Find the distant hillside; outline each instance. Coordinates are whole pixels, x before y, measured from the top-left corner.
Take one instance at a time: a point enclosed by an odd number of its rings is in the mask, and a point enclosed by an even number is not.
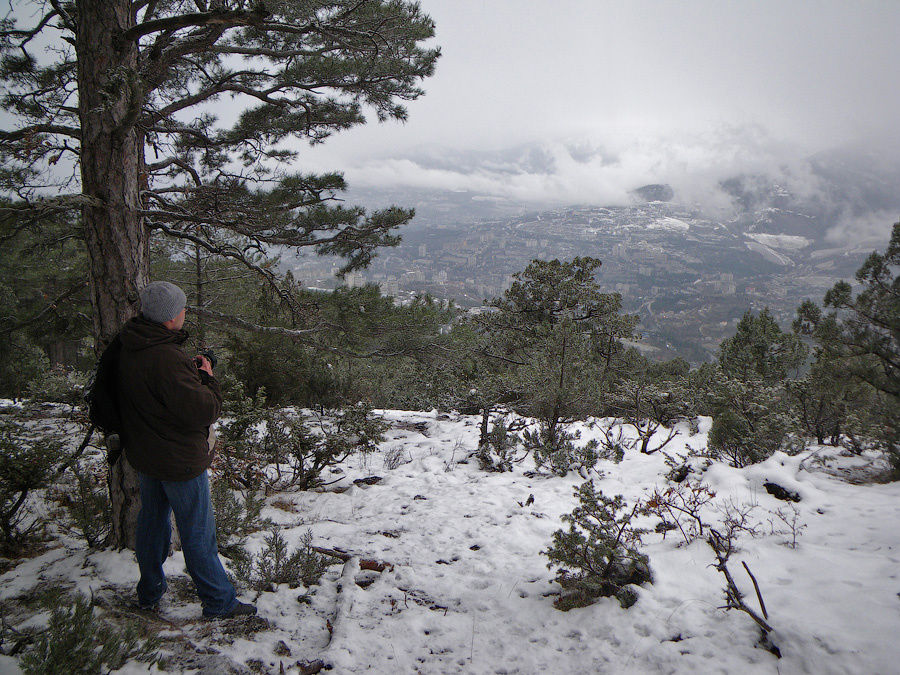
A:
[[[602,259],[603,284],[622,295],[627,308],[641,317],[642,343],[661,359],[678,354],[694,362],[709,359],[744,311],[768,306],[783,325],[789,324],[799,303],[806,297],[820,302],[825,291],[839,279],[851,279],[868,252],[885,247],[891,226],[900,216],[900,164],[879,163],[866,153],[843,151],[817,155],[776,177],[750,173],[733,176],[713,186],[719,196],[716,205],[688,200],[669,184],[641,183],[630,190],[630,199],[618,205],[523,202],[471,191],[447,191],[410,188],[353,191],[347,199],[372,207],[396,204],[416,207],[416,220],[402,232],[404,242],[395,249],[382,251],[368,271],[353,278],[353,283],[375,282],[390,294],[424,292],[471,307],[502,294],[513,274],[524,269],[532,259],[589,255]],[[487,170],[488,165],[513,175],[516,170],[552,170],[553,156],[521,150],[496,158],[486,153],[463,157],[465,170]],[[295,276],[317,286],[330,284],[320,262],[296,262]],[[452,157],[443,158],[443,169],[451,166]]]

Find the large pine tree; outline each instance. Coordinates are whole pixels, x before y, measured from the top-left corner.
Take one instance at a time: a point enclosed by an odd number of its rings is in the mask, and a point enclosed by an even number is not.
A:
[[[0,133],[0,188],[17,201],[10,212],[22,225],[64,210],[79,209],[90,266],[90,286],[95,336],[102,347],[138,309],[139,290],[149,281],[149,239],[154,232],[185,241],[208,252],[245,263],[276,291],[306,336],[312,335],[317,323],[313,310],[282,287],[272,269],[256,264],[257,253],[274,244],[344,257],[344,272],[366,266],[379,246],[395,244],[395,230],[412,218],[412,211],[393,207],[367,215],[362,209],[335,205],[334,198],[345,186],[341,174],[311,175],[294,171],[291,141],[322,142],[333,133],[363,123],[368,108],[381,120],[406,118],[403,102],[421,96],[420,80],[432,74],[439,51],[422,44],[434,35],[434,24],[415,3],[396,0],[38,0],[20,5],[0,26],[1,76],[6,93],[1,102],[17,123]],[[113,470],[114,545],[132,545],[136,483],[124,466]],[[74,167],[68,178],[62,168]]]

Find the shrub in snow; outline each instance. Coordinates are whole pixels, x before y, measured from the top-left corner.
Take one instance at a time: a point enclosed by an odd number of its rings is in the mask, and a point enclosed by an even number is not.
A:
[[[266,412],[265,389],[259,389],[254,397],[245,396],[243,387],[239,384],[233,384],[227,388],[228,395],[224,401],[227,418],[218,424],[217,433],[221,451],[216,457],[216,461],[223,474],[232,486],[237,488],[256,489],[263,485],[265,462],[259,448],[259,439]]]
[[[679,434],[673,425],[686,414],[687,406],[682,400],[678,384],[670,380],[662,380],[659,384],[648,381],[649,373],[636,380],[620,382],[612,394],[608,408],[626,424],[634,429],[637,434],[641,453],[651,454],[662,449]],[[651,444],[653,438],[659,431],[663,432],[657,438],[656,442]]]
[[[621,495],[610,498],[595,489],[592,481],[587,481],[574,491],[579,503],[572,512],[561,517],[568,525],[568,530],[558,529],[553,535],[552,545],[543,553],[549,558],[548,568],[558,568],[556,580],[565,590],[554,606],[563,610],[589,605],[598,597],[615,595],[624,607],[633,605],[637,595],[629,585],[652,581],[648,557],[638,551],[644,531],[632,525],[632,521],[638,512],[639,504],[629,508]]]
[[[266,416],[267,433],[261,439],[262,453],[270,465],[267,473],[268,483],[273,489],[283,489],[295,486],[305,490],[323,483],[321,476],[324,470],[342,462],[350,455],[357,452],[367,455],[375,451],[384,438],[388,425],[381,419],[373,415],[369,407],[361,403],[319,419],[318,429],[314,431],[296,416],[280,410],[269,410]]]
[[[53,494],[54,500],[65,509],[71,523],[71,527],[87,544],[91,548],[100,548],[104,545],[111,526],[111,514],[108,490],[105,478],[106,466],[91,466],[86,463],[76,462],[70,468],[75,480],[68,485],[56,489]]]
[[[482,470],[493,472],[507,472],[512,470],[512,463],[519,439],[517,434],[510,430],[510,424],[506,417],[497,418],[492,427],[478,447],[475,456]]]
[[[589,471],[593,469],[600,458],[600,444],[595,438],[582,445],[576,445],[575,441],[580,440],[581,431],[569,432],[559,425],[553,426],[542,421],[537,429],[527,429],[523,434],[523,442],[526,449],[532,451],[536,467],[540,469],[546,466],[557,476],[565,476],[571,470],[577,471],[581,476],[586,478]]]
[[[119,669],[129,660],[136,660],[152,663],[158,659],[159,638],[142,635],[140,628],[135,624],[127,624],[121,631],[107,625],[98,628],[91,601],[79,595],[70,607],[53,607],[46,631],[39,636],[34,645],[23,657],[20,663],[23,672],[29,675],[48,675],[62,673],[93,675]]]
[[[83,390],[86,383],[85,375],[61,366],[45,369],[34,379],[27,386],[28,395],[33,402],[52,402],[69,404],[74,406],[83,403]]]
[[[608,459],[617,464],[622,461],[626,450],[634,447],[634,441],[626,438],[621,425],[616,424],[612,424],[607,427],[599,427],[603,438],[601,441],[601,455],[604,459]]]
[[[764,387],[757,388],[735,381],[727,383],[730,401],[714,418],[708,437],[708,444],[711,457],[729,462],[732,466],[741,468],[764,460],[782,448],[786,438],[789,421],[780,413],[775,393]]]
[[[309,530],[303,535],[301,547],[292,551],[277,527],[273,527],[272,532],[265,538],[265,547],[244,566],[239,568],[237,572],[240,580],[259,591],[273,590],[278,584],[286,584],[292,588],[302,585],[308,587],[317,583],[327,568],[330,559],[316,552],[312,546],[312,532]]]
[[[266,407],[262,393],[253,399],[244,398],[239,388],[232,406],[232,417],[220,426],[222,448],[221,469],[233,486],[253,490],[263,487],[277,491],[291,488],[308,489],[322,484],[322,471],[338,464],[354,452],[371,453],[384,439],[383,434],[387,427],[383,420],[374,416],[366,404],[358,404],[320,418],[317,430],[310,428],[304,420],[291,411]]]
[[[407,450],[403,445],[398,445],[385,452],[383,463],[386,470],[393,470],[406,463],[412,460],[406,458]]]
[[[656,489],[640,509],[642,513],[659,517],[664,525],[657,528],[665,536],[666,531],[677,528],[687,545],[698,537],[704,536],[704,524],[701,511],[715,499],[715,492],[699,481],[695,483],[684,482],[661,491]]]
[[[260,516],[264,500],[251,490],[244,491],[243,500],[232,490],[224,477],[216,476],[211,485],[211,498],[215,513],[216,539],[220,553],[233,560],[240,560],[248,558],[244,547],[247,539],[247,535],[270,524],[269,519],[262,520]]]
[[[789,537],[784,543],[792,549],[796,548],[798,544],[798,539],[807,525],[801,520],[800,511],[794,504],[789,504],[787,509],[779,508],[770,512],[774,519],[769,519],[771,534],[776,535],[785,535]],[[780,522],[780,525],[774,521]]]
[[[866,405],[849,413],[845,429],[845,443],[851,451],[860,454],[873,451],[883,453],[891,466],[895,478],[900,477],[900,425],[896,420],[900,419],[900,397],[892,397],[870,391],[866,399]]]
[[[23,424],[15,421],[1,421],[0,426],[0,546],[7,550],[14,548],[43,524],[37,519],[28,520],[26,510],[28,495],[34,491],[48,487],[54,476],[54,466],[61,459],[63,444],[60,435],[47,430],[31,430]]]

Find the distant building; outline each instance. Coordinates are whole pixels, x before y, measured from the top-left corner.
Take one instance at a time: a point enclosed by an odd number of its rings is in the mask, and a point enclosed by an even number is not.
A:
[[[345,282],[348,286],[352,288],[361,287],[365,285],[368,281],[367,277],[363,273],[357,272],[352,272],[347,274],[345,278]]]

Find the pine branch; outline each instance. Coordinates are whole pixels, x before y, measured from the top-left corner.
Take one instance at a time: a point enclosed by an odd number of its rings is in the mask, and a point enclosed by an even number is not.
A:
[[[4,222],[26,218],[31,223],[48,218],[60,213],[70,211],[84,207],[103,207],[106,203],[98,198],[82,194],[69,194],[45,199],[19,202],[9,206],[0,206],[0,222]]]
[[[0,142],[14,142],[36,134],[44,133],[48,133],[64,135],[79,141],[81,140],[81,131],[79,128],[60,125],[48,124],[38,124],[19,129],[15,131],[6,131],[0,130]]]
[[[147,171],[152,173],[160,171],[171,166],[176,166],[189,173],[197,186],[202,186],[202,179],[195,169],[187,162],[178,158],[173,157],[159,162],[146,165]]]
[[[32,317],[6,328],[0,330],[0,336],[5,336],[20,330],[40,321],[45,315],[56,309],[58,305],[88,286],[88,281],[81,281],[65,291],[48,303],[48,305]]]
[[[188,310],[202,317],[214,320],[227,325],[244,330],[257,333],[282,335],[293,339],[306,338],[317,333],[320,333],[328,327],[321,323],[312,328],[302,329],[293,329],[277,326],[267,326],[256,324],[234,316],[225,314],[207,308],[188,305]]]
[[[20,48],[24,49],[25,45],[40,33],[46,26],[53,17],[59,15],[58,10],[54,10],[44,15],[37,25],[33,29],[27,30],[21,30],[13,29],[0,31],[0,37],[5,38],[24,38],[22,42],[17,45]]]
[[[211,11],[179,15],[146,21],[125,31],[122,38],[127,41],[135,41],[145,36],[153,33],[175,31],[185,28],[213,26],[228,28],[242,26],[259,26],[267,16],[264,6],[261,2],[254,11],[216,9]]]

